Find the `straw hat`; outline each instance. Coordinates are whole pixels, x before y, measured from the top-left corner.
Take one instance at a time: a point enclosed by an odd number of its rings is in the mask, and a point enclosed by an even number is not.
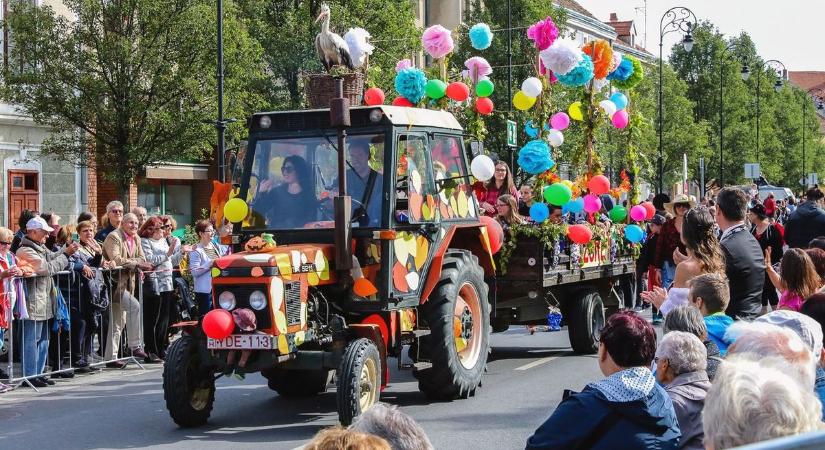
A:
[[[694,197],[683,194],[678,194],[672,201],[664,205],[666,211],[671,214],[675,215],[674,205],[678,204],[688,204],[690,208],[696,207],[696,202]]]

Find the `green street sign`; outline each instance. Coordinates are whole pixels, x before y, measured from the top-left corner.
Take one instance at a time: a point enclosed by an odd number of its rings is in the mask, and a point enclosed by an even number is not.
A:
[[[507,145],[510,147],[517,147],[517,140],[516,136],[517,130],[517,126],[516,122],[511,120],[507,120]]]

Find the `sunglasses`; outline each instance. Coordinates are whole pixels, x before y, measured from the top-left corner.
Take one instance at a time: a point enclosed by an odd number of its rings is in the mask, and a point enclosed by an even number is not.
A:
[[[678,203],[673,206],[676,208],[690,208],[690,204],[686,203]]]
[[[282,172],[282,174],[293,173],[295,172],[295,168],[292,166],[283,166],[281,170]]]

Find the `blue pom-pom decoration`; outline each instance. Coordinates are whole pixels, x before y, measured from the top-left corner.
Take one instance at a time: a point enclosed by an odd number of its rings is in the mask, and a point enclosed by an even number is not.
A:
[[[531,138],[535,138],[538,137],[538,130],[534,125],[533,121],[532,120],[528,120],[525,124],[524,126],[524,130],[527,135]]]
[[[591,80],[594,74],[594,69],[592,61],[589,55],[583,53],[583,57],[578,66],[567,73],[563,75],[556,75],[559,82],[568,87],[576,87],[583,86]]]
[[[548,144],[542,140],[536,139],[529,142],[523,146],[519,152],[518,163],[525,172],[532,174],[540,174],[552,168],[555,164],[550,155],[550,150]]]
[[[608,74],[606,78],[611,81],[616,80],[625,81],[632,75],[633,71],[633,65],[632,61],[623,56],[621,62],[617,68],[612,72]]]
[[[489,26],[483,23],[478,23],[470,28],[469,33],[470,42],[472,47],[478,50],[483,50],[489,48],[493,38],[493,34]]]
[[[405,98],[416,105],[425,95],[425,86],[427,82],[426,75],[420,69],[414,68],[406,68],[399,71],[395,78],[395,89],[399,95]]]

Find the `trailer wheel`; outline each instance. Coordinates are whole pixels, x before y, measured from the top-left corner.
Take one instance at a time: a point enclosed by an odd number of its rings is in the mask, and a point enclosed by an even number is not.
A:
[[[600,332],[605,323],[605,314],[602,300],[599,294],[594,290],[587,289],[580,292],[579,296],[569,308],[570,317],[568,323],[569,338],[573,349],[576,353],[585,354],[592,354],[598,352],[599,338]]]
[[[451,250],[445,256],[440,279],[429,299],[421,308],[424,318],[432,334],[421,338],[421,349],[431,362],[433,367],[415,371],[414,376],[419,380],[419,390],[432,399],[446,400],[473,395],[481,382],[490,348],[489,344],[491,331],[489,314],[488,287],[484,280],[483,272],[475,255],[465,250]]]
[[[163,381],[164,397],[168,411],[175,423],[182,427],[192,427],[204,425],[208,420],[213,406],[215,391],[215,384],[212,371],[204,369],[201,365],[198,349],[199,345],[198,340],[192,336],[184,335],[172,343],[168,351],[163,373]]]
[[[351,342],[346,348],[338,371],[337,406],[340,423],[345,426],[351,424],[353,419],[379,401],[382,372],[383,368],[379,351],[375,344],[370,339],[360,338]]]
[[[323,369],[319,370],[286,370],[278,367],[260,372],[268,381],[268,387],[277,392],[279,396],[289,398],[310,397],[326,391],[332,377],[332,371]]]
[[[497,333],[504,332],[508,330],[510,326],[510,321],[508,317],[502,317],[501,316],[491,319],[492,332]]]

